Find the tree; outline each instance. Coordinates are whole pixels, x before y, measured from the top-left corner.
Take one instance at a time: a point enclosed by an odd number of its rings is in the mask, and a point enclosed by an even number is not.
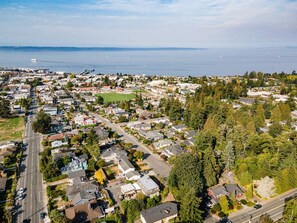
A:
[[[97,180],[99,184],[104,184],[104,180],[105,180],[104,174],[102,169],[100,169],[96,171],[94,176]]]
[[[223,159],[225,164],[225,168],[228,170],[231,170],[234,166],[236,157],[235,156],[235,152],[234,147],[232,141],[229,141],[227,145],[223,151]]]
[[[7,100],[2,98],[1,100],[0,98],[0,117],[3,118],[9,118],[11,116],[10,111],[10,102]]]
[[[283,214],[283,219],[279,222],[284,223],[293,223],[297,222],[297,199],[292,199],[288,201],[287,201],[285,205],[284,213]]]
[[[261,127],[263,127],[265,124],[265,116],[264,111],[265,113],[263,106],[260,104],[258,104],[256,108],[254,119],[254,121],[256,128]]]
[[[252,199],[253,197],[253,184],[249,184],[247,187],[246,197],[249,199]]]
[[[74,85],[73,84],[71,81],[68,81],[66,84],[66,88],[70,90],[71,90]]]
[[[104,103],[104,98],[102,96],[98,95],[95,102],[96,104],[103,105]]]
[[[79,135],[74,135],[71,139],[70,141],[72,145],[77,146],[81,144],[82,140],[81,136]]]
[[[25,111],[28,111],[29,108],[31,103],[31,98],[21,98],[18,102],[21,106],[21,107],[25,109]]]
[[[198,158],[198,157],[192,154],[182,154],[175,159],[174,165],[170,173],[168,180],[168,184],[174,196],[179,200],[180,200],[185,196],[185,192],[191,189],[193,189],[195,195],[200,196],[202,193],[204,185],[203,184],[203,180],[201,174],[201,163]]]
[[[181,206],[179,216],[181,222],[190,223],[199,223],[203,221],[202,214],[203,213],[200,209],[201,201],[202,201],[201,198],[197,197],[194,190],[189,190],[185,195],[181,201]]]
[[[261,215],[259,221],[259,223],[274,223],[274,222],[270,217],[268,214],[263,214],[265,215]]]
[[[51,123],[51,119],[50,115],[47,114],[42,111],[41,111],[37,114],[36,118],[37,119],[33,122],[32,127],[35,132],[38,132],[44,134],[48,132],[49,132]]]
[[[134,152],[133,156],[138,160],[143,160],[144,154],[145,153],[141,151],[138,151]]]
[[[282,126],[279,122],[275,122],[273,123],[272,123],[269,127],[268,133],[273,137],[275,138],[276,137],[281,134],[283,130]]]
[[[206,183],[207,186],[209,187],[214,185],[217,184],[218,180],[218,173],[217,168],[218,170],[218,164],[217,166],[215,155],[212,149],[210,148],[206,150],[203,157],[203,173]]]
[[[222,195],[220,198],[219,203],[221,208],[224,213],[227,213],[229,209],[229,203],[228,199],[226,195]]]

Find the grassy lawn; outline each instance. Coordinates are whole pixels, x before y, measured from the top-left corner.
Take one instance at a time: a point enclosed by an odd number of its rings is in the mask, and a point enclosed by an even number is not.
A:
[[[24,124],[24,119],[21,117],[15,117],[17,118],[4,119],[0,119],[0,141],[5,141],[21,139],[23,134],[25,125]]]
[[[127,94],[111,93],[104,93],[102,94],[97,94],[97,96],[99,95],[103,97],[104,101],[104,103],[112,102],[125,101],[132,100],[136,95],[132,93],[133,94]]]

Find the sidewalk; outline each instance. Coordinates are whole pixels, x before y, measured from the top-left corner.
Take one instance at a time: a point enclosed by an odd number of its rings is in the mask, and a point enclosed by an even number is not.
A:
[[[47,214],[44,220],[45,223],[49,223],[51,222],[49,216],[48,210],[46,208],[48,204],[48,199],[47,195],[46,190],[47,185],[45,184],[43,180],[42,180],[43,196],[44,199],[43,200],[44,204],[43,205],[45,208],[44,212],[48,213]],[[41,153],[44,149],[42,143],[42,141],[43,137],[41,133],[40,136],[41,134],[40,143],[40,151]]]

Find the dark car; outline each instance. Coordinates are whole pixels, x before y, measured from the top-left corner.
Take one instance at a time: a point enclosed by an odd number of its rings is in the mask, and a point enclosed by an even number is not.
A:
[[[23,223],[30,223],[31,222],[30,219],[25,219],[24,218]]]
[[[40,215],[40,219],[44,219],[46,215],[46,213],[45,212],[41,212]]]
[[[259,209],[263,206],[261,204],[257,204],[253,207],[256,209]]]

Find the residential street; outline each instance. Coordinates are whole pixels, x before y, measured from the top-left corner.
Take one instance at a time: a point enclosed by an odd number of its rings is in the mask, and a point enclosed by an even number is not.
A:
[[[115,131],[120,135],[122,136],[122,139],[129,143],[133,143],[132,144],[137,146],[137,150],[139,150],[149,155],[145,158],[145,161],[153,170],[158,176],[162,177],[167,178],[171,169],[170,165],[166,163],[156,154],[155,154],[144,145],[138,141],[135,137],[126,132],[117,124],[111,123],[108,119],[104,118],[98,114],[92,113],[92,115],[102,122],[104,122],[105,123],[107,127],[109,127]]]
[[[42,176],[38,169],[39,169],[39,162],[40,142],[41,138],[39,134],[34,132],[32,128],[31,122],[34,118],[37,109],[34,109],[33,112],[26,125],[25,135],[25,139],[24,141],[28,144],[23,154],[23,157],[21,163],[21,167],[20,178],[17,185],[17,189],[24,188],[25,190],[24,194],[25,194],[24,198],[20,201],[16,201],[19,211],[14,218],[14,222],[23,222],[24,219],[30,219],[32,223],[42,222],[39,215],[42,212],[47,212],[47,209],[45,205],[43,193]]]
[[[297,188],[269,200],[260,204],[263,206],[259,209],[256,209],[252,207],[248,209],[242,210],[229,216],[229,219],[234,223],[255,223],[259,222],[259,217],[264,214],[269,214],[271,218],[275,221],[280,219],[282,216],[283,211],[285,204],[285,199],[286,197],[295,196],[297,195]]]

